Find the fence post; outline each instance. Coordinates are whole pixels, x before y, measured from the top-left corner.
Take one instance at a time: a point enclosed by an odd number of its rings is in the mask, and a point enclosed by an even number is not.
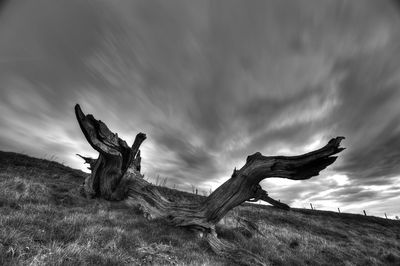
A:
[[[340,208],[338,208],[338,212],[341,213],[340,210]]]
[[[365,216],[367,216],[366,212],[367,211],[363,210]]]
[[[312,203],[310,203],[311,209],[314,210]]]
[[[386,213],[385,214],[386,219],[388,219]]]

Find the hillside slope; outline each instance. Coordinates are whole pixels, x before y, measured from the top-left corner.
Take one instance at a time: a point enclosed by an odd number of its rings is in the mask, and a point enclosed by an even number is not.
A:
[[[124,204],[95,199],[87,200],[80,196],[79,187],[87,174],[51,161],[33,158],[16,153],[0,152],[0,265],[232,265],[232,261],[214,255],[204,240],[195,238],[192,232],[168,226],[161,220],[146,221],[136,210],[128,209]],[[400,222],[396,221],[358,215],[296,209],[285,211],[265,206],[261,207],[253,206],[247,204],[232,211],[220,224],[217,231],[221,237],[231,241],[263,257],[267,264],[276,265],[400,265]],[[159,189],[172,200],[187,201],[202,200],[202,197],[166,188]],[[245,226],[248,221],[251,226]]]

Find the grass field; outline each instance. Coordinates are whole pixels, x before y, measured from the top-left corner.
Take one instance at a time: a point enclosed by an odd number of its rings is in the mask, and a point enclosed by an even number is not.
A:
[[[87,174],[64,166],[58,163],[7,152],[0,152],[0,265],[233,265],[231,260],[214,255],[204,240],[196,238],[192,232],[166,225],[162,220],[147,220],[134,210],[127,208],[123,203],[109,202],[98,199],[88,200],[80,196],[79,187]],[[275,265],[400,265],[400,222],[374,217],[366,217],[359,215],[297,209],[285,211],[265,206],[259,207],[246,204],[235,209],[221,222],[217,229],[220,237],[231,241],[261,256],[266,264]],[[183,201],[202,200],[202,197],[166,188],[159,189],[169,198]],[[259,228],[255,231],[248,231],[240,221],[250,221]]]

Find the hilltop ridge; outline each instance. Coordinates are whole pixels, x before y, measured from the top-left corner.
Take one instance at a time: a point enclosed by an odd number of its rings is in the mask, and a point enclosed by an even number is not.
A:
[[[34,158],[16,153],[0,151],[0,265],[7,265],[214,265],[231,265],[231,261],[217,256],[210,250],[202,239],[195,239],[190,231],[166,225],[162,220],[147,221],[135,211],[118,202],[109,202],[99,199],[84,199],[79,192],[79,187],[88,174],[52,161]],[[258,206],[243,204],[222,220],[217,229],[219,236],[236,243],[246,249],[261,256],[267,264],[274,265],[400,265],[400,222],[376,217],[366,217],[362,215],[300,209],[286,211],[266,206]],[[159,190],[171,200],[188,201],[200,201],[204,197],[163,187]],[[257,228],[251,231],[242,221],[250,223]]]

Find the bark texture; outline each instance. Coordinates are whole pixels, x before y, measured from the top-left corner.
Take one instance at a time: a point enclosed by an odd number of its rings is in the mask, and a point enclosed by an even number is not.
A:
[[[76,116],[82,131],[92,147],[99,152],[99,156],[96,160],[81,156],[86,162],[90,164],[91,176],[86,179],[84,185],[84,192],[87,197],[101,197],[108,200],[125,200],[126,203],[143,211],[144,215],[149,219],[159,217],[164,219],[174,226],[186,227],[201,233],[206,237],[212,249],[217,253],[232,256],[241,256],[252,261],[252,264],[263,264],[259,257],[249,255],[246,251],[234,248],[231,244],[218,239],[215,232],[215,226],[230,210],[246,201],[252,201],[263,200],[279,208],[290,209],[288,205],[275,200],[269,197],[266,191],[261,188],[259,182],[266,178],[277,177],[298,180],[308,179],[319,174],[319,172],[334,162],[337,157],[333,156],[345,149],[339,146],[343,137],[332,138],[323,148],[298,156],[265,156],[258,152],[247,157],[245,165],[238,170],[234,170],[232,176],[201,203],[185,204],[177,202],[171,202],[162,195],[157,188],[143,179],[140,173],[140,154],[139,147],[146,138],[144,133],[137,134],[133,144],[130,148],[126,142],[110,131],[102,121],[96,119],[91,115],[85,115],[78,104],[75,109]]]

